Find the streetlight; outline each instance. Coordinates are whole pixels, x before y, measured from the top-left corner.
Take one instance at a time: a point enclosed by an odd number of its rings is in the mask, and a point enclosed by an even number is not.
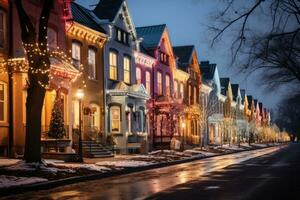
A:
[[[81,133],[82,125],[82,118],[81,114],[82,108],[82,101],[84,97],[84,93],[83,89],[79,88],[76,93],[76,96],[79,101],[79,131],[78,148],[78,162],[83,162],[82,144],[82,131]]]
[[[186,126],[185,122],[182,122],[181,124],[183,135],[182,149],[183,151],[184,149],[185,138],[183,137],[185,137],[184,132],[184,130]]]

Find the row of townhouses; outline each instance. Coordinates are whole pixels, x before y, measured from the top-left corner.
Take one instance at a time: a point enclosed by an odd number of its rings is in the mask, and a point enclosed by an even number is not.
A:
[[[51,115],[55,99],[59,99],[62,106],[62,113],[66,132],[64,152],[73,152],[78,139],[76,131],[81,124],[82,129],[81,133],[84,143],[106,145],[109,140],[113,140],[114,148],[119,153],[142,153],[155,149],[170,148],[171,139],[175,139],[182,142],[188,146],[199,145],[203,146],[211,144],[217,145],[234,143],[251,140],[252,131],[251,126],[261,127],[270,125],[270,114],[263,104],[249,94],[237,84],[231,83],[230,78],[220,78],[217,66],[206,61],[199,61],[196,49],[194,45],[178,46],[173,46],[166,24],[141,27],[135,27],[126,0],[100,0],[93,10],[89,10],[73,1],[69,0],[56,1],[48,25],[48,48],[54,51],[63,51],[73,60],[72,65],[57,57],[51,57],[51,72],[50,83],[47,88],[42,115],[42,141],[49,140],[47,133],[51,124]],[[16,155],[22,155],[24,150],[26,119],[27,60],[21,40],[20,26],[16,7],[7,0],[0,0],[0,63],[8,63],[8,68],[2,70],[0,76],[0,153],[6,155],[10,150]],[[42,6],[40,0],[23,0],[23,4],[35,26],[38,22]],[[85,93],[82,102],[75,96],[79,89]],[[45,154],[48,148],[43,148]]]

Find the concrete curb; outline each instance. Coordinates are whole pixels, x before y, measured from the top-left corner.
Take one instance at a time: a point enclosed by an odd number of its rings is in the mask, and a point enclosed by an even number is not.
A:
[[[0,188],[0,196],[5,196],[14,195],[26,192],[33,191],[50,189],[71,184],[94,180],[121,175],[125,175],[137,172],[153,169],[161,168],[190,162],[218,156],[233,154],[241,152],[250,151],[268,148],[277,147],[275,146],[269,146],[267,147],[262,147],[250,149],[246,149],[241,151],[237,151],[224,153],[203,157],[199,157],[189,158],[182,160],[178,160],[170,162],[153,164],[153,165],[144,166],[132,168],[127,168],[120,170],[111,171],[104,173],[98,173],[89,175],[72,177],[63,179],[55,180],[39,183],[25,185],[9,187],[10,188]],[[282,146],[287,146],[285,145],[279,145]]]

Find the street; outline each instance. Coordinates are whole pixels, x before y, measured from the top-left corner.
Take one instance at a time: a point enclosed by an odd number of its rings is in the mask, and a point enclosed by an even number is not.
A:
[[[252,197],[262,194],[273,186],[272,184],[281,189],[277,184],[279,179],[285,189],[291,189],[286,181],[290,181],[292,173],[296,170],[297,161],[299,162],[300,145],[293,144],[288,147],[275,147],[214,157],[187,163],[156,169],[98,180],[69,185],[48,190],[32,192],[7,197],[2,199],[101,199],[105,200],[112,199],[123,199],[127,200],[136,199],[182,199],[187,196],[191,199],[230,199],[239,198],[245,195],[251,199],[257,199]]]
[[[176,186],[161,193],[153,195],[153,196],[146,199],[182,199],[185,197],[189,197],[189,199],[223,199],[233,200],[240,199],[264,199],[264,200],[268,199],[272,200],[277,199],[299,199],[300,158],[300,144],[291,144],[289,147],[275,154],[268,154],[239,164],[235,164],[217,172],[207,174],[199,180],[195,180],[189,183]]]

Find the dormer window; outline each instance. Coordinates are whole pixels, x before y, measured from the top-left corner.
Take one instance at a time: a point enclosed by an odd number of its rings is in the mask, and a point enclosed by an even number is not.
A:
[[[117,41],[126,45],[129,45],[129,33],[128,33],[125,31],[121,29],[117,28],[116,29],[116,39]]]
[[[163,64],[168,64],[168,59],[169,61],[168,56],[166,53],[162,52],[161,51],[159,57],[160,55],[160,62],[165,63]]]

